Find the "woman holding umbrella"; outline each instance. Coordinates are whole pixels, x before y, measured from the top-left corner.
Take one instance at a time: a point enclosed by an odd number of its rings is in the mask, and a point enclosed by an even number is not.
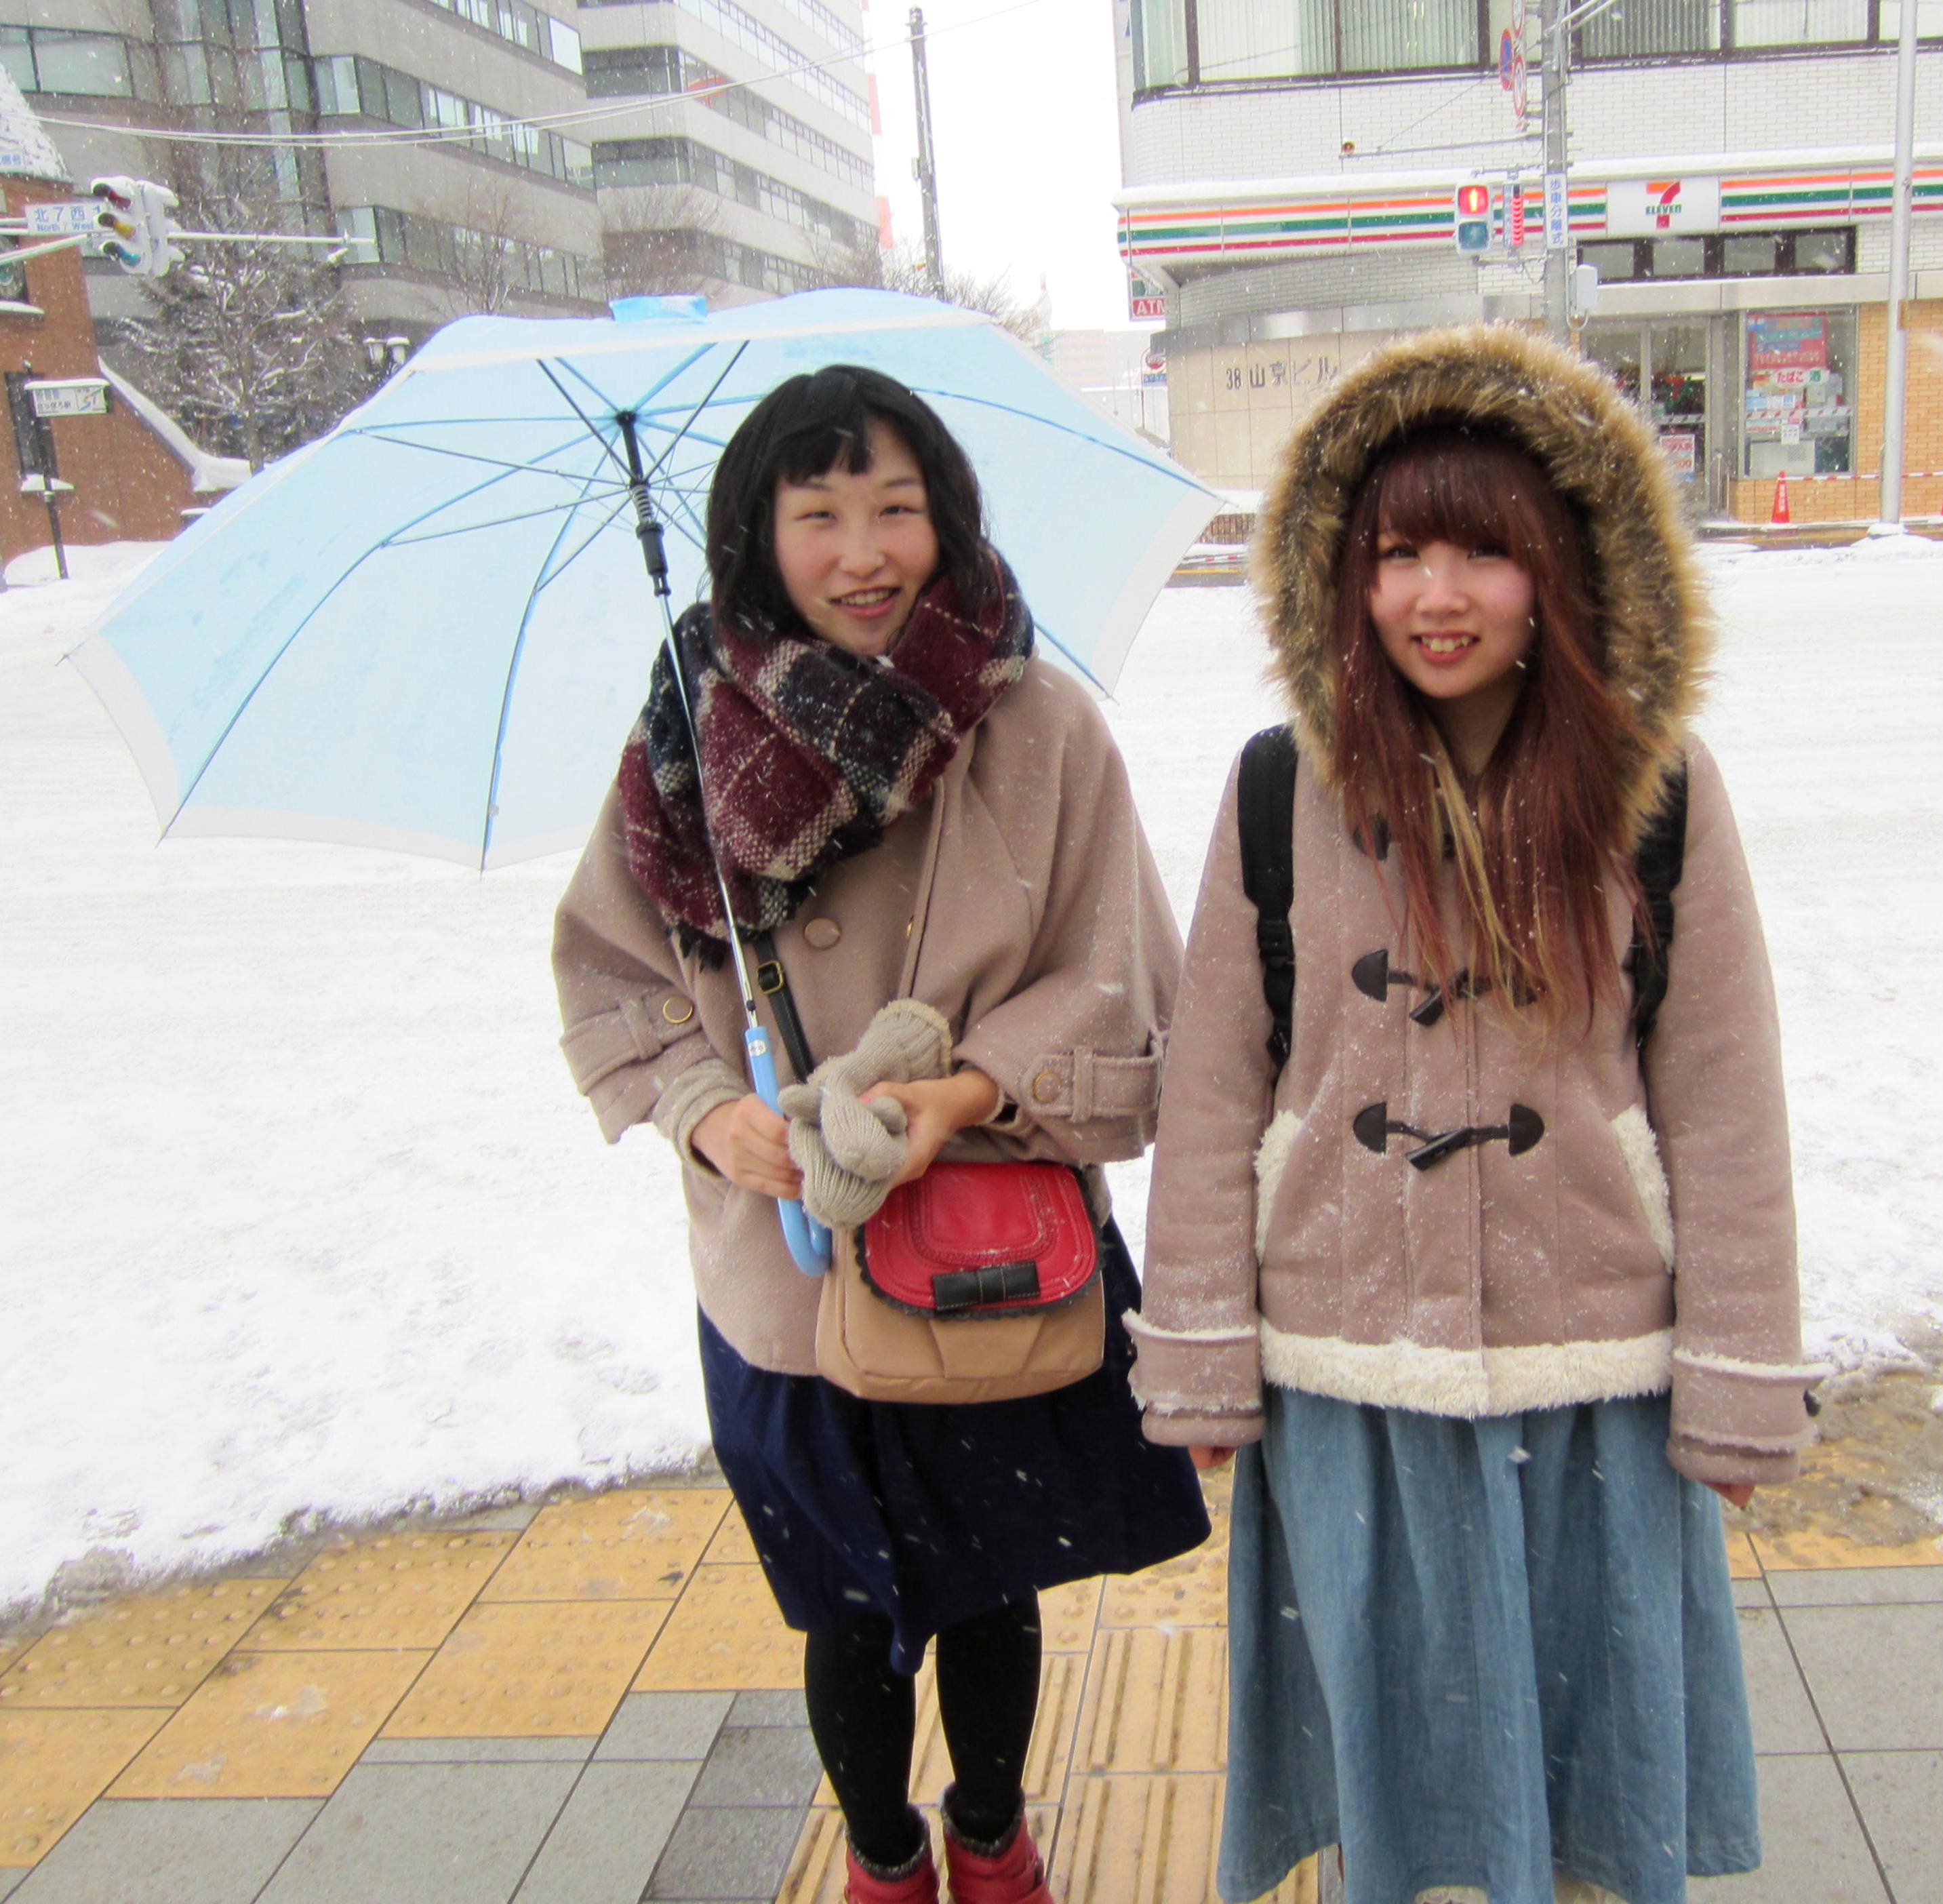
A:
[[[926,1904],[940,1895],[927,1829],[909,1802],[916,1669],[934,1635],[940,1713],[956,1776],[943,1801],[948,1887],[956,1904],[1051,1904],[1024,1813],[1022,1773],[1038,1697],[1040,1589],[1100,1573],[1134,1571],[1192,1548],[1208,1525],[1186,1454],[1144,1443],[1126,1381],[1134,1273],[1110,1218],[1100,1232],[1107,1344],[1097,1372],[1047,1394],[1002,1402],[935,1405],[861,1400],[817,1374],[818,1283],[791,1264],[775,1209],[800,1194],[815,1129],[790,1126],[750,1090],[741,1067],[741,996],[726,954],[731,930],[781,970],[810,1052],[845,1061],[904,1148],[896,1182],[919,1179],[937,1159],[1037,1159],[1078,1166],[1103,1213],[1103,1163],[1140,1154],[1153,1133],[1159,1058],[1178,969],[1179,942],[1115,747],[1088,693],[1035,654],[1033,619],[985,533],[970,462],[932,410],[903,385],[869,370],[837,366],[785,382],[755,408],[723,451],[710,496],[706,544],[712,594],[677,629],[695,742],[665,651],[593,839],[560,908],[554,951],[569,1063],[610,1140],[649,1119],[677,1147],[685,1170],[705,1387],[715,1448],[787,1620],[805,1632],[805,1687],[813,1732],[846,1819],[852,1904]],[[872,1062],[892,1000],[941,1029],[939,1063]]]

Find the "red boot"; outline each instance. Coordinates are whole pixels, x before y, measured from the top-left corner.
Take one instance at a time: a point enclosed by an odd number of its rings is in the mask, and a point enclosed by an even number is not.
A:
[[[897,1876],[879,1876],[860,1863],[853,1850],[846,1844],[846,1883],[843,1895],[846,1904],[939,1904],[939,1888],[937,1873],[928,1838],[917,1862]]]
[[[951,1904],[1057,1904],[1045,1880],[1045,1869],[1021,1810],[1012,1831],[996,1850],[975,1850],[956,1834],[950,1817],[948,1792],[944,1820],[947,1878]]]

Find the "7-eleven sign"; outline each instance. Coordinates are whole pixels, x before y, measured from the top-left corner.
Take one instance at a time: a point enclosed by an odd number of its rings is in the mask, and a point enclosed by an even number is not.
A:
[[[1720,227],[1720,183],[1717,177],[1613,180],[1607,186],[1607,234],[1616,238],[1716,232]]]

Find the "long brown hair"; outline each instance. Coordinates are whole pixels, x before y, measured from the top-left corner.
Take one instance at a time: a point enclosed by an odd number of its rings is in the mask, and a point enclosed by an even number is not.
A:
[[[1373,465],[1350,513],[1338,568],[1334,635],[1339,691],[1334,769],[1348,822],[1372,851],[1385,842],[1398,854],[1404,894],[1404,934],[1412,957],[1450,995],[1470,991],[1534,1010],[1538,1028],[1552,1036],[1619,988],[1607,912],[1608,882],[1617,880],[1638,917],[1644,909],[1622,839],[1621,743],[1638,735],[1638,722],[1607,685],[1604,637],[1583,530],[1573,510],[1527,452],[1503,436],[1452,422],[1414,429]],[[1536,630],[1517,702],[1488,763],[1474,781],[1453,760],[1426,698],[1393,668],[1383,652],[1368,610],[1380,533],[1501,549],[1533,579]],[[1461,916],[1454,935],[1438,913],[1435,882],[1447,851],[1458,866]]]

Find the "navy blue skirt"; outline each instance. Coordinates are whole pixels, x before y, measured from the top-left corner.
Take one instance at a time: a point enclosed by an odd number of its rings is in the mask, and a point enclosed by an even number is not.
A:
[[[940,1629],[1051,1586],[1103,1574],[1129,1574],[1191,1550],[1210,1531],[1197,1477],[1185,1451],[1147,1443],[1128,1382],[1133,1350],[1122,1317],[1137,1303],[1138,1284],[1118,1228],[1109,1223],[1101,1244],[1107,1323],[1103,1366],[1085,1380],[1047,1395],[979,1405],[931,1405],[863,1401],[821,1378],[758,1369],[739,1356],[704,1315],[698,1320],[705,1393],[717,1457],[738,1502],[786,1622],[800,1631],[828,1630],[876,1614],[892,1621],[895,1669],[914,1673],[929,1638]]]

